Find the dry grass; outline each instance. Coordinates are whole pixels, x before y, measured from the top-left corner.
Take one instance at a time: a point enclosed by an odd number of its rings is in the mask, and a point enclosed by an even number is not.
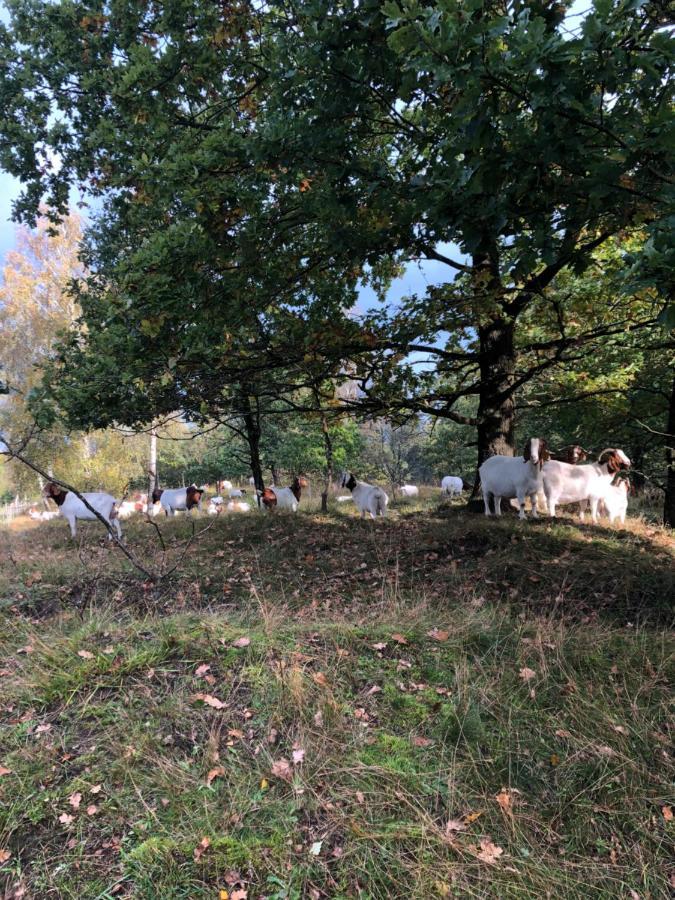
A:
[[[71,547],[63,521],[4,535],[0,600],[2,655],[0,765],[12,771],[0,778],[0,848],[12,853],[0,870],[6,896],[59,897],[209,898],[242,889],[252,898],[391,897],[560,898],[667,897],[673,826],[664,812],[672,803],[672,638],[668,625],[674,583],[672,538],[660,528],[634,520],[623,530],[555,522],[488,522],[424,498],[417,504],[399,504],[386,522],[361,523],[347,510],[291,516],[222,519],[190,550],[185,569],[157,589],[138,580],[116,552],[100,543],[97,528],[84,529],[81,546]],[[155,564],[158,550],[148,526],[130,524],[127,539]],[[189,527],[181,520],[163,525],[171,557],[180,553]],[[213,696],[225,705],[214,709],[195,695]],[[77,810],[68,798],[82,794]]]

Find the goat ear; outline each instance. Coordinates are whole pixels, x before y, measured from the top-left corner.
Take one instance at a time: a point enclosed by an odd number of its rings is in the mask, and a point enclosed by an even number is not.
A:
[[[542,464],[550,458],[550,454],[548,450],[548,446],[545,439],[540,439],[539,450],[539,456],[540,464]]]

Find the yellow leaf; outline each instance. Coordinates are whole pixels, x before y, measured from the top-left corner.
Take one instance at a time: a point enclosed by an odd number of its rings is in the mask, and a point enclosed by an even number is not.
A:
[[[470,813],[465,816],[463,820],[465,825],[469,825],[476,821],[482,814],[482,811],[478,811],[476,812]]]
[[[261,791],[265,791],[269,789],[269,783],[267,779],[266,778],[262,778],[260,784],[260,789]]]
[[[227,890],[223,889],[222,888],[219,892],[219,900],[229,900],[229,894]]]

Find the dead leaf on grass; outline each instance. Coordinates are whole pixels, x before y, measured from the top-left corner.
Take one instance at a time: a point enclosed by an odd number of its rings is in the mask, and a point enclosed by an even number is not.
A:
[[[207,786],[210,786],[214,779],[225,775],[225,769],[221,766],[212,768],[207,775],[206,782]]]
[[[420,736],[413,736],[412,741],[413,746],[419,747],[423,748],[428,747],[433,744],[432,740],[428,738]]]
[[[387,642],[378,642],[371,645],[374,650],[381,651],[387,648]]]
[[[202,702],[215,709],[222,709],[226,707],[226,703],[211,695],[202,693],[193,694],[193,700]]]
[[[248,894],[247,890],[243,889],[238,889],[233,891],[230,896],[230,900],[247,900]]]
[[[65,825],[71,824],[74,820],[74,816],[67,813],[62,813],[58,818],[59,822]]]
[[[0,865],[10,859],[11,855],[11,851],[3,849],[0,849]]]
[[[73,809],[77,810],[79,808],[82,798],[82,794],[79,792],[75,792],[69,796],[69,802]]]
[[[317,684],[324,687],[328,685],[328,681],[325,674],[320,671],[319,672],[313,673],[312,676],[313,681]]]
[[[95,656],[92,652],[85,650],[81,650],[77,652],[77,655],[82,658],[87,660],[96,658],[95,657]]]
[[[438,642],[444,642],[448,640],[449,636],[449,632],[435,628],[428,632],[427,631],[427,636],[434,640]]]
[[[198,846],[194,849],[193,853],[195,861],[199,861],[201,857],[204,853],[210,846],[210,839],[207,837],[203,837]]]
[[[195,676],[200,677],[207,673],[211,668],[209,664],[203,664],[198,666],[195,672]]]
[[[13,770],[10,769],[2,766],[0,766],[0,777],[7,775],[12,773]]]
[[[301,764],[304,760],[305,754],[305,750],[301,748],[293,749],[292,756],[293,764],[298,765],[296,764]]]
[[[274,762],[271,768],[271,774],[278,778],[289,782],[292,781],[293,773],[289,761],[285,758],[282,757]]]
[[[503,848],[496,845],[488,838],[483,838],[480,842],[480,848],[477,853],[477,858],[489,864],[495,864],[496,862],[503,853]]]
[[[236,648],[243,648],[251,644],[251,638],[243,636],[239,638],[232,642],[232,646]]]
[[[522,667],[519,672],[519,677],[526,683],[536,677],[536,671],[528,667]]]
[[[391,635],[391,639],[397,643],[403,645],[405,645],[409,643],[407,639],[403,634],[396,633]]]
[[[450,836],[455,833],[461,832],[466,830],[466,825],[464,821],[457,819],[451,819],[446,823],[445,832],[446,836]]]
[[[673,811],[671,807],[665,804],[662,808],[662,814],[665,821],[669,822],[673,820]]]
[[[97,794],[101,792],[102,787],[101,783],[96,785],[92,786],[89,791],[89,793],[93,794]]]
[[[87,815],[91,816],[95,815],[98,811],[98,807],[96,805],[92,804],[86,808]]]
[[[502,788],[495,798],[504,813],[513,818],[513,806],[514,796],[520,792],[516,789]]]
[[[44,723],[37,726],[35,730],[35,734],[46,733],[52,729],[52,725],[48,723]]]
[[[473,812],[468,814],[463,817],[464,824],[468,826],[474,822],[482,815],[482,811]]]

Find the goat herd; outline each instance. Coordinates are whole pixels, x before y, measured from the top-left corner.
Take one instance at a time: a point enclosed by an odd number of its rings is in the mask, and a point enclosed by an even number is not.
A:
[[[525,518],[525,499],[530,497],[533,517],[537,517],[537,499],[544,495],[550,517],[555,515],[557,505],[578,503],[581,519],[589,505],[593,521],[597,523],[598,513],[605,513],[611,522],[617,519],[624,523],[627,506],[628,480],[619,476],[620,471],[630,468],[630,460],[620,449],[610,448],[602,451],[596,462],[583,464],[587,454],[577,445],[568,448],[563,457],[552,459],[544,439],[532,438],[526,443],[522,457],[496,455],[486,460],[479,469],[486,515],[491,516],[491,500],[495,516],[501,516],[501,499],[517,500],[520,518]],[[170,489],[155,489],[150,496],[139,494],[134,500],[118,502],[112,495],[101,492],[83,493],[81,497],[51,482],[45,486],[44,496],[57,504],[58,513],[30,511],[29,515],[38,520],[60,513],[68,521],[72,537],[76,538],[76,520],[101,518],[122,538],[120,520],[138,511],[152,515],[163,509],[167,516],[174,516],[177,511],[199,509],[207,486]],[[339,503],[352,499],[363,519],[368,513],[373,519],[386,514],[389,498],[382,488],[357,480],[351,472],[345,472],[339,486],[350,491],[349,495],[336,497]],[[309,485],[305,477],[297,476],[289,487],[272,487],[252,491],[259,509],[297,511],[303,489]],[[208,514],[217,515],[225,508],[228,512],[249,512],[252,508],[245,500],[246,490],[234,487],[230,481],[216,482],[216,495],[209,500]],[[466,485],[462,478],[446,475],[441,482],[442,493],[450,498],[461,494]],[[416,485],[402,485],[398,488],[403,497],[415,497],[420,493]]]

